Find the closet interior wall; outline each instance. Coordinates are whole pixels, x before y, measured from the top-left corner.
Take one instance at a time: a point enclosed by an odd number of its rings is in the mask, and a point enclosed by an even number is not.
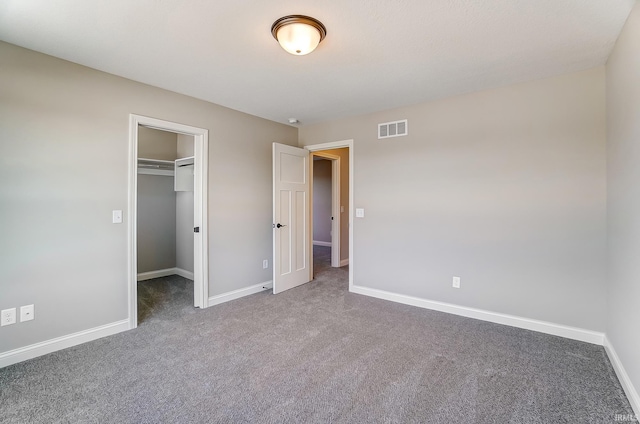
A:
[[[176,229],[176,267],[190,273],[194,272],[194,240],[193,236],[194,220],[194,191],[177,191],[176,194],[176,221],[175,225]],[[194,156],[194,137],[189,135],[177,134],[177,159]]]
[[[313,160],[313,241],[314,245],[330,246],[332,239],[332,166],[331,161],[315,157]]]
[[[193,274],[193,192],[175,191],[173,175],[149,175],[138,171],[137,247],[137,263],[139,280],[141,275],[175,268]],[[193,155],[193,137],[139,126],[138,141],[138,158],[171,161]]]

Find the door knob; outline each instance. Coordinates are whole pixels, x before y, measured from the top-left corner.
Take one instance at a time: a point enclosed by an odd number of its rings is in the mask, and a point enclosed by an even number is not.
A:
[[[287,225],[283,225],[279,223],[275,226],[278,228],[284,227]]]

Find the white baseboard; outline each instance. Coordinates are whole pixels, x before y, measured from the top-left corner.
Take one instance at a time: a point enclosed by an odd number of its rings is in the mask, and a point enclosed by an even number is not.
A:
[[[180,268],[175,268],[175,272],[174,274],[178,275],[191,280],[194,280],[194,273]]]
[[[137,281],[143,281],[151,279],[163,277],[176,274],[175,273],[176,268],[167,268],[169,269],[164,269],[146,272],[137,274]]]
[[[603,345],[612,364],[618,378],[631,405],[636,416],[640,418],[640,396],[633,384],[609,339],[605,336]]]
[[[173,275],[177,275],[193,280],[194,276],[193,272],[190,272],[180,268],[174,267],[175,268],[170,268],[153,271],[141,273],[137,274],[137,281],[143,281],[151,279],[163,277]]]
[[[129,329],[129,320],[125,319],[120,321],[52,339],[9,351],[0,353],[0,368],[60,350],[125,331]]]
[[[348,265],[349,265],[349,258],[345,259],[342,259],[340,262],[340,267],[342,267]]]
[[[599,345],[603,345],[604,341],[604,333],[542,321],[472,308],[436,301],[388,292],[376,289],[353,285],[349,290],[355,293],[414,306],[481,320],[525,329],[595,344]]]
[[[249,295],[261,292],[272,288],[272,281],[268,281],[263,283],[232,291],[211,297],[209,297],[208,302],[208,306],[213,306],[243,297]]]
[[[313,240],[313,245],[322,246],[331,247],[332,245],[332,243],[330,242],[319,241]]]

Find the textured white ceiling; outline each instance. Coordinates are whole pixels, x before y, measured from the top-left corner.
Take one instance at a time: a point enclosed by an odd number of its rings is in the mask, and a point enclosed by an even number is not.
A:
[[[586,69],[604,64],[636,0],[234,0],[1,0],[0,5],[0,36],[1,40],[124,77],[185,94],[286,124],[289,117],[299,118],[301,125],[432,100],[457,94]],[[295,57],[283,51],[269,33],[272,22],[287,14],[307,14],[323,21],[329,34],[316,51],[307,56]]]

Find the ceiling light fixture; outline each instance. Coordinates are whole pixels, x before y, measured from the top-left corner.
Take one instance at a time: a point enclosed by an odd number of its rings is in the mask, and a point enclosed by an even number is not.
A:
[[[312,52],[325,37],[327,32],[325,27],[321,22],[314,18],[302,15],[289,15],[276,20],[273,24],[271,30],[272,35],[279,43],[284,50],[294,55],[305,55]]]

